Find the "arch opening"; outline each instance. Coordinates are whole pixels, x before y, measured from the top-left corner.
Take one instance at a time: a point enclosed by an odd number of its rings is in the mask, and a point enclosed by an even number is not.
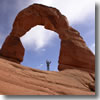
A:
[[[71,27],[68,22],[67,18],[63,15],[62,15],[58,9],[51,7],[46,6],[39,4],[34,4],[24,9],[20,12],[18,14],[15,19],[12,30],[10,34],[6,39],[0,51],[0,55],[7,58],[7,59],[20,63],[23,61],[23,58],[25,50],[21,42],[20,38],[26,34],[31,28],[37,25],[42,25],[47,29],[51,30],[57,33],[58,33],[59,37],[61,40],[61,45],[59,57],[58,63],[59,61],[58,70],[63,70],[71,68],[75,68],[88,71],[95,71],[95,59],[94,54],[90,51],[82,37],[81,37],[79,32]]]
[[[51,62],[50,66],[49,71],[58,71],[58,62],[59,58],[60,46],[60,41],[59,37],[57,33],[53,31],[45,29],[44,26],[38,25],[32,28],[23,36],[21,38],[22,43],[25,49],[25,53],[24,58],[22,64],[23,65],[28,66],[37,69],[44,70],[46,71],[47,69],[47,67],[46,60],[52,61]]]

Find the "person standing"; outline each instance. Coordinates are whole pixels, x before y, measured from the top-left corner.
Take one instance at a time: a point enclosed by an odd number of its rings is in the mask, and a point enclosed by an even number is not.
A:
[[[50,69],[50,67],[51,61],[46,60],[47,67],[47,71],[51,70]]]

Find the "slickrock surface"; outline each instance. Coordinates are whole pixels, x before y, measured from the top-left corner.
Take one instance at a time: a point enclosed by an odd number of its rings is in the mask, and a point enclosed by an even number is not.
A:
[[[95,95],[95,92],[93,92],[94,84],[93,85],[94,80],[92,76],[91,78],[91,75],[94,76],[93,72],[92,74],[91,74],[87,72],[75,69],[67,69],[63,71],[58,72],[52,71],[42,71],[34,69],[27,67],[25,67],[19,64],[6,60],[2,58],[0,58],[0,94],[5,95]],[[92,89],[91,86],[89,84],[92,84]]]

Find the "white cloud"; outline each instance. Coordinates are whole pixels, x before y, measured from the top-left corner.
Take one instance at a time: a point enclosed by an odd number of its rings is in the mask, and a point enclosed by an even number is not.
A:
[[[54,2],[54,0],[30,0],[29,3],[30,4],[34,3],[38,3],[43,4],[49,6],[53,4]]]
[[[0,100],[4,100],[6,98],[2,95],[0,95]]]
[[[44,47],[48,44],[50,44],[52,39],[55,38],[55,37],[57,33],[54,32],[49,30],[44,29],[44,27],[42,26],[37,26],[33,28],[22,37],[21,40],[24,46],[29,49],[32,50],[37,50],[42,49],[42,51],[44,51],[46,50],[42,47]]]
[[[89,47],[94,54],[95,54],[95,43],[93,43],[93,44],[89,46]]]
[[[62,10],[60,10],[65,16],[66,14],[66,16],[68,19],[70,24],[72,24],[76,22],[78,22],[76,23],[84,21],[87,16],[95,12],[95,4],[93,0],[65,0],[65,1],[66,2],[55,4],[60,6],[58,8]]]

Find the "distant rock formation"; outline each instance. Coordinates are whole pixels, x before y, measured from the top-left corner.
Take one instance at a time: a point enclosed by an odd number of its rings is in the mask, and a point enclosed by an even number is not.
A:
[[[93,73],[89,74],[88,72],[76,69],[67,69],[63,71],[58,72],[52,71],[42,71],[34,69],[27,67],[21,65],[4,59],[0,58],[0,95],[95,95],[95,91],[94,78],[93,79],[94,74]]]
[[[86,44],[82,37],[81,37],[79,32],[74,29],[70,26],[69,25],[68,21],[66,17],[60,13],[60,11],[55,8],[46,6],[39,4],[34,4],[24,9],[20,12],[19,13],[16,18],[14,22],[12,30],[10,34],[5,41],[0,51],[0,55],[4,57],[5,57],[10,60],[11,59],[19,63],[23,60],[24,52],[24,48],[21,43],[20,38],[22,36],[33,27],[34,27],[37,25],[42,25],[47,29],[54,31],[58,34],[60,39],[61,39],[61,45],[59,57],[59,64],[58,68],[60,72],[61,71],[67,69],[78,69],[83,70],[89,72],[95,72],[95,57],[94,55],[86,45]]]

